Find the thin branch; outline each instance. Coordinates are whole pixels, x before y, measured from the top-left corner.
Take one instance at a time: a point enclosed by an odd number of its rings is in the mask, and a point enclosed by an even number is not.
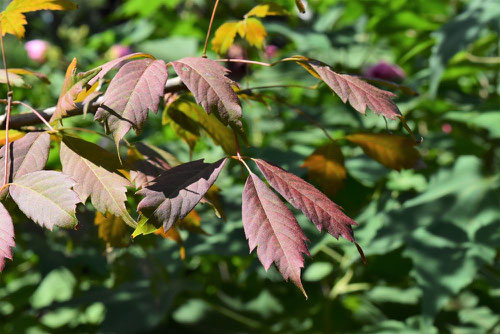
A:
[[[10,118],[12,103],[12,99],[13,93],[11,89],[9,78],[8,70],[5,51],[4,45],[3,34],[0,23],[0,42],[2,54],[3,63],[6,75],[7,93],[7,101],[6,116],[5,131],[6,129],[5,138],[5,153],[4,158],[5,156],[4,173],[4,177],[2,185],[2,191],[6,187],[8,180],[8,174],[7,169],[8,171],[9,157],[9,132]]]
[[[52,127],[47,120],[45,120],[41,114],[36,110],[27,104],[21,101],[14,101],[13,104],[18,104],[22,105],[30,110],[48,127],[50,131],[55,131]]]
[[[202,56],[203,58],[207,58],[206,54],[208,45],[209,38],[211,33],[211,30],[213,23],[215,15],[219,2],[219,0],[216,0],[216,2],[213,9],[211,18],[207,33],[205,42]]]

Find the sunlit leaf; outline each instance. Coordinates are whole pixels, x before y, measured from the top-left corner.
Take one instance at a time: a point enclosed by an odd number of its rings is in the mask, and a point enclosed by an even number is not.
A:
[[[243,20],[238,23],[237,30],[239,35],[244,38],[248,41],[250,45],[254,46],[260,49],[262,49],[267,32],[261,21],[255,18],[248,18]]]
[[[320,186],[324,193],[330,197],[334,196],[337,191],[341,188],[346,177],[346,170],[344,166],[344,157],[339,147],[333,143],[329,143],[316,149],[310,156],[308,156],[302,166],[308,168],[308,174],[311,181]]]
[[[306,245],[307,240],[298,223],[292,213],[273,191],[269,189],[263,181],[258,178],[255,174],[251,173],[247,179],[242,196],[242,217],[245,234],[252,252],[257,247],[257,255],[266,270],[274,263],[284,278],[289,279],[307,296],[301,282],[300,275],[301,269],[304,265],[303,253],[310,255]]]
[[[34,76],[44,83],[46,84],[50,84],[51,83],[47,76],[45,74],[38,72],[37,72],[22,68],[10,68],[9,67],[8,72],[11,73],[22,75],[30,75]]]
[[[26,18],[23,13],[41,10],[72,10],[78,8],[77,5],[70,1],[66,0],[13,0],[4,11],[0,13],[0,20],[2,33],[3,37],[7,33],[15,35],[19,38],[23,38],[25,31],[24,25],[27,24]]]
[[[253,16],[258,17],[275,16],[288,15],[288,13],[286,9],[285,9],[281,6],[275,3],[269,2],[268,2],[256,6],[245,15],[245,17],[249,17]]]
[[[36,171],[16,178],[10,185],[9,190],[11,196],[21,210],[26,216],[42,226],[52,229],[55,226],[68,228],[73,227],[78,223],[75,214],[77,203],[81,202],[77,194],[71,189],[75,186],[75,182],[68,176],[60,172],[54,171]]]
[[[351,225],[357,225],[353,220],[343,213],[342,208],[337,205],[326,196],[313,186],[300,178],[276,166],[270,164],[260,159],[254,159],[257,165],[266,178],[270,185],[277,191],[291,204],[296,208],[300,210],[315,224],[319,231],[326,229],[328,233],[337,238],[340,236],[354,243],[354,236]]]
[[[24,81],[23,77],[15,73],[10,73],[12,72],[8,71],[8,75],[9,83],[11,87],[30,88],[31,86]],[[6,73],[4,69],[0,69],[0,83],[2,84],[6,84],[7,82],[7,77]]]
[[[316,60],[300,56],[285,59],[285,61],[295,61],[300,65],[306,68],[310,73],[324,81],[341,99],[345,103],[349,102],[354,109],[365,115],[367,107],[377,114],[382,115],[388,118],[393,119],[401,115],[398,106],[391,100],[397,96],[392,93],[373,86],[356,77],[345,74],[339,74],[333,71],[328,65]]]
[[[24,137],[25,133],[17,130],[9,130],[9,142],[13,142],[23,137]],[[6,139],[6,131],[4,130],[0,130],[0,146],[1,146],[5,145]]]
[[[50,135],[45,132],[32,132],[34,133],[29,133],[14,142],[9,143],[9,164],[7,169],[9,174],[7,180],[10,182],[23,175],[33,172],[41,170],[45,167],[49,154],[50,142]],[[5,152],[6,148],[4,145],[0,150],[0,180],[4,180],[5,156]],[[5,189],[0,196],[2,198],[6,195],[7,191]]]
[[[242,113],[240,100],[232,87],[237,84],[225,76],[228,70],[220,64],[212,60],[204,58],[185,58],[172,63],[176,72],[187,87],[193,94],[197,103],[201,105],[209,115],[213,111],[216,115],[224,124],[229,125],[242,134],[243,128],[241,121]]]
[[[425,165],[422,160],[419,153],[415,148],[416,143],[411,139],[405,136],[382,133],[375,134],[373,133],[360,133],[349,135],[346,138],[350,141],[360,146],[367,155],[376,160],[385,166],[396,170],[416,168],[415,169],[424,167]]]
[[[144,196],[137,208],[140,213],[149,218],[149,222],[158,227],[162,225],[165,231],[172,227],[177,220],[182,219],[190,212],[203,197],[216,180],[220,172],[225,165],[226,159],[222,159],[214,163],[204,163],[203,160],[192,161],[175,167],[166,171],[147,185],[146,187],[138,191],[137,194]]]
[[[122,218],[113,215],[107,212],[105,216],[99,212],[97,212],[95,218],[94,223],[98,228],[98,236],[107,243],[106,244],[112,247],[126,247],[130,242],[130,232],[129,228],[123,220]]]
[[[95,120],[105,122],[108,129],[112,132],[117,146],[119,142],[132,127],[138,134],[141,130],[143,125],[147,118],[149,110],[157,113],[160,100],[163,96],[165,84],[168,76],[165,62],[161,60],[154,60],[148,59],[135,60],[128,63],[121,68],[111,82],[103,97],[103,100],[100,107],[95,114]]]
[[[233,43],[236,36],[237,30],[238,22],[227,22],[222,25],[216,30],[214,38],[212,40],[212,44],[213,50],[217,53],[222,55],[226,53]]]
[[[12,248],[15,247],[14,234],[14,228],[12,220],[9,213],[4,206],[0,202],[0,273],[3,269],[5,264],[5,258],[12,260]]]
[[[130,226],[135,227],[136,223],[127,210],[125,205],[127,186],[131,186],[130,182],[124,177],[118,174],[118,169],[122,168],[118,160],[117,156],[92,143],[74,137],[64,136],[61,145],[60,156],[63,172],[71,176],[76,182],[74,189],[79,196],[82,202],[85,203],[89,196],[94,207],[100,212],[104,214],[108,212],[123,219]]]

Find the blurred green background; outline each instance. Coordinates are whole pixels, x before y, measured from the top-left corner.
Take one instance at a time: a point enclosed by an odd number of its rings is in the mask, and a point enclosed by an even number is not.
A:
[[[500,267],[498,255],[500,236],[500,1],[494,0],[309,0],[307,14],[299,16],[292,0],[278,0],[292,15],[262,19],[268,32],[266,52],[251,47],[242,40],[236,41],[252,60],[270,61],[298,54],[322,60],[339,72],[360,74],[381,61],[399,66],[405,73],[403,83],[421,94],[417,97],[400,94],[397,102],[412,129],[425,140],[418,148],[428,168],[417,170],[392,171],[367,157],[360,148],[341,140],[345,135],[361,131],[405,133],[399,121],[387,121],[369,111],[366,118],[344,104],[323,85],[319,89],[285,88],[270,92],[307,112],[326,127],[331,136],[340,139],[348,171],[345,187],[333,197],[359,225],[354,232],[369,261],[363,266],[353,244],[319,233],[305,217],[294,211],[310,242],[311,258],[307,258],[302,280],[309,297],[307,301],[293,284],[284,282],[274,267],[266,273],[254,254],[250,254],[241,223],[241,196],[243,180],[240,166],[232,162],[217,181],[227,221],[219,220],[208,207],[198,206],[205,235],[183,232],[187,259],[181,260],[177,243],[152,235],[137,237],[129,247],[109,249],[99,238],[92,209],[79,207],[80,231],[46,231],[19,214],[14,216],[16,237],[14,261],[8,261],[0,277],[0,333],[178,333],[500,333]],[[9,67],[26,67],[47,74],[53,85],[47,86],[32,80],[33,89],[16,89],[15,98],[26,101],[38,109],[56,104],[66,67],[74,56],[79,60],[79,70],[88,70],[115,56],[116,45],[151,54],[170,62],[187,56],[200,56],[214,0],[80,0],[77,12],[30,12],[25,40],[8,37],[5,43]],[[300,167],[306,157],[328,140],[321,131],[285,105],[273,104],[269,107],[254,102],[244,104],[244,122],[252,146],[243,153],[269,160],[307,179],[307,171]],[[290,84],[314,85],[317,81],[294,63],[270,68],[252,67],[241,81],[242,87]],[[161,126],[161,116],[151,116],[141,136],[129,135],[129,141],[144,140],[170,151],[183,161],[190,160],[189,146],[177,137],[170,126]],[[238,20],[260,1],[221,1],[213,28],[229,20]],[[206,137],[194,147],[193,158],[214,161],[225,154]],[[29,59],[23,43],[41,38],[50,44],[42,60]],[[75,117],[64,124],[103,131],[90,117]],[[58,168],[57,149],[49,159],[50,168]],[[97,136],[84,133],[85,139],[109,145]],[[0,87],[0,96],[5,96],[5,87]]]

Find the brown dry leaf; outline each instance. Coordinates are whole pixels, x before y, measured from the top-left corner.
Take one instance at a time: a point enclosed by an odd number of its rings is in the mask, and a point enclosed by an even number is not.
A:
[[[396,170],[407,169],[417,169],[425,166],[418,151],[415,148],[416,143],[411,139],[405,136],[382,133],[377,134],[373,133],[359,133],[357,134],[348,135],[346,138],[350,141],[360,146],[367,155],[385,166]]]
[[[323,192],[330,197],[333,197],[338,190],[343,186],[343,183],[346,178],[346,170],[344,164],[344,157],[340,148],[335,143],[329,143],[318,148],[309,156],[306,159],[302,166],[308,168],[308,174],[311,181],[320,186]]]

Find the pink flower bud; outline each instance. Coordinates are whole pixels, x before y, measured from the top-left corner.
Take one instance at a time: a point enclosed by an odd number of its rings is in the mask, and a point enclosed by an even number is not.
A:
[[[443,125],[442,123],[442,131],[447,134],[450,134],[451,133],[453,129],[452,125],[448,123],[444,123]]]
[[[46,59],[46,57],[47,51],[50,45],[47,41],[41,40],[32,40],[25,43],[25,48],[28,54],[28,57],[32,60],[36,62],[43,63]]]
[[[391,81],[402,81],[405,77],[405,73],[402,68],[394,64],[389,64],[384,61],[380,62],[367,68],[363,71],[363,75],[367,77],[374,78]]]
[[[107,55],[110,59],[114,59],[118,58],[131,54],[132,52],[131,48],[127,46],[117,44],[115,45],[114,45],[108,50]]]
[[[267,58],[270,59],[271,59],[277,56],[279,48],[275,45],[269,45],[265,47],[265,53]]]

